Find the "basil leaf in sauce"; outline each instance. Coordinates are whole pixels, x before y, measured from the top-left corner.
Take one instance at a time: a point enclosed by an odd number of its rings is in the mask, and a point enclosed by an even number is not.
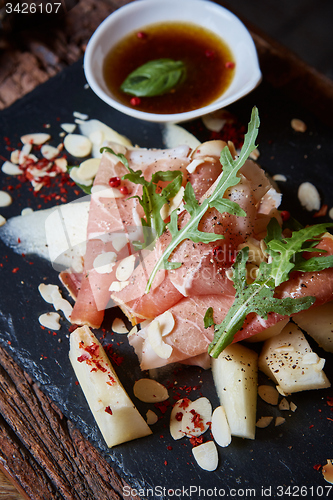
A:
[[[129,94],[139,97],[146,97],[162,95],[170,91],[185,78],[186,70],[184,63],[181,61],[176,61],[166,58],[161,59],[152,60],[133,71],[125,80],[120,87],[123,92]]]

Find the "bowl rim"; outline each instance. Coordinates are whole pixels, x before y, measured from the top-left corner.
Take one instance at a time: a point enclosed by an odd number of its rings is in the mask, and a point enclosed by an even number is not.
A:
[[[121,112],[132,117],[150,122],[165,123],[170,122],[177,123],[194,119],[225,107],[245,96],[258,86],[262,79],[256,47],[249,31],[244,24],[234,13],[222,6],[209,0],[136,0],[128,4],[123,5],[105,18],[95,31],[88,42],[85,53],[83,63],[84,72],[88,84],[95,94],[107,104]],[[167,5],[174,3],[178,6],[188,4],[204,7],[220,13],[222,12],[236,23],[242,30],[246,39],[247,49],[250,52],[253,59],[253,69],[251,77],[241,89],[224,98],[223,94],[217,99],[208,105],[186,112],[167,114],[151,113],[135,109],[124,104],[116,100],[102,89],[98,83],[93,73],[92,66],[95,51],[102,36],[107,29],[126,15],[131,14],[133,16],[138,9],[147,8],[163,3]],[[142,27],[148,24],[154,24],[154,20],[145,24],[143,22]]]

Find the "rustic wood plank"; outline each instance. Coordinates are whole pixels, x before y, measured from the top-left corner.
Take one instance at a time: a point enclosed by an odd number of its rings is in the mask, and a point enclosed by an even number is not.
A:
[[[20,494],[16,487],[12,484],[11,479],[8,479],[6,475],[0,470],[0,500],[25,500],[26,496],[24,497]]]
[[[4,472],[12,478],[20,491],[25,493],[26,498],[37,500],[82,500],[86,499],[103,500],[107,499],[118,500],[123,499],[123,489],[126,483],[111,467],[89,441],[87,441],[71,422],[64,417],[60,411],[39,388],[29,376],[19,368],[6,351],[0,347],[0,464]],[[135,500],[139,497],[125,497]]]

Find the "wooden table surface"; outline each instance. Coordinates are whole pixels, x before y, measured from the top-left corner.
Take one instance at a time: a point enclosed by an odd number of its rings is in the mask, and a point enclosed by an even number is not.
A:
[[[74,426],[40,390],[33,380],[19,368],[4,349],[0,347],[0,470],[0,500],[33,499],[80,499],[123,499],[124,482]],[[91,34],[106,16],[117,8],[129,2],[125,0],[81,0],[64,15],[53,19],[46,19],[41,25],[17,29],[14,19],[3,20],[4,29],[0,36],[0,110],[5,108],[82,56]],[[329,125],[333,126],[333,82],[306,65],[293,54],[261,33],[252,26],[248,26],[256,44],[264,79],[312,111]]]

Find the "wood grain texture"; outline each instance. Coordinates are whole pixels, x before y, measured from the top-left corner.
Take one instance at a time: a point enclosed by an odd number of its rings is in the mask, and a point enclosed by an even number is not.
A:
[[[85,500],[103,500],[110,499],[119,500],[123,498],[123,489],[126,484],[104,459],[90,442],[86,440],[70,421],[65,418],[59,410],[39,388],[27,374],[20,369],[6,351],[0,347],[0,462],[2,470],[13,479],[16,486],[28,499],[39,500]],[[127,499],[138,500],[138,498],[126,496]]]

